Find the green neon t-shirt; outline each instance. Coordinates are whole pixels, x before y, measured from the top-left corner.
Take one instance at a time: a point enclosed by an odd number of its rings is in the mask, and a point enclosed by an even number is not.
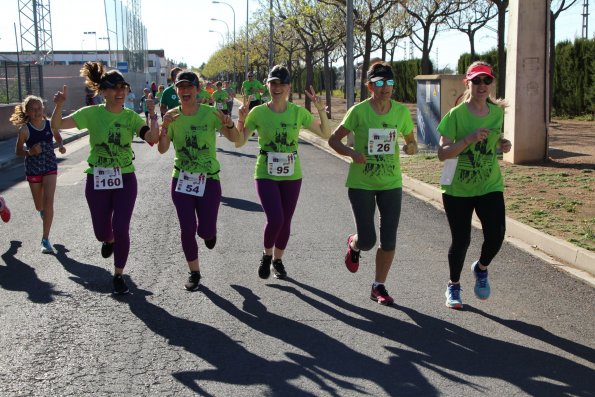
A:
[[[264,90],[264,86],[257,80],[255,79],[251,81],[247,80],[242,83],[242,92],[247,99],[249,95],[254,95],[254,100],[259,100],[260,98],[260,90]]]
[[[215,107],[218,109],[223,110],[227,110],[227,103],[229,95],[226,91],[222,90],[218,90],[214,92],[211,96],[215,102]]]
[[[171,109],[179,105],[179,99],[175,90],[175,85],[170,85],[172,86],[167,87],[163,92],[160,99],[160,105],[165,107],[166,105],[167,109]]]
[[[286,110],[281,113],[277,113],[270,110],[268,106],[264,104],[254,107],[247,116],[245,120],[245,126],[251,131],[258,130],[258,141],[260,150],[264,152],[291,153],[297,153],[298,145],[299,132],[301,128],[308,128],[312,123],[314,118],[312,114],[302,107],[288,101]],[[255,179],[290,180],[297,180],[302,178],[301,165],[299,155],[296,157],[293,176],[283,176],[269,175],[267,168],[267,154],[258,154],[254,175]]]
[[[395,141],[394,154],[376,155],[368,155],[369,138],[371,129],[394,129],[398,135],[406,136],[412,133],[414,127],[410,113],[407,107],[391,99],[391,108],[386,114],[380,115],[374,111],[368,98],[348,110],[341,124],[348,130],[354,132],[354,150],[366,156],[366,164],[351,163],[346,183],[346,187],[368,190],[388,190],[402,187],[402,178],[400,166],[400,158],[398,141]]]
[[[456,169],[451,185],[442,185],[442,192],[457,197],[468,197],[479,196],[498,191],[502,192],[504,188],[503,179],[497,159],[497,149],[499,145],[503,123],[504,111],[501,107],[488,103],[489,111],[488,115],[480,117],[471,113],[466,103],[462,103],[450,110],[441,121],[438,126],[438,132],[456,143],[479,128],[488,128],[490,132],[486,140],[469,145],[459,154]]]
[[[216,109],[210,105],[201,104],[195,114],[187,116],[182,114],[181,110],[178,108],[179,117],[168,126],[168,135],[172,142],[176,153],[174,163],[173,177],[178,178],[180,169],[191,173],[206,173],[208,177],[219,181],[219,176],[220,164],[216,158],[216,129],[222,128],[222,123],[215,114]]]
[[[71,115],[78,129],[88,129],[89,133],[90,152],[87,161],[92,166],[107,168],[120,167],[122,173],[132,173],[135,169],[132,162],[134,157],[131,145],[134,137],[145,124],[145,120],[132,110],[124,109],[117,113],[109,112],[104,104],[82,107]],[[93,167],[88,167],[84,173],[93,174]]]

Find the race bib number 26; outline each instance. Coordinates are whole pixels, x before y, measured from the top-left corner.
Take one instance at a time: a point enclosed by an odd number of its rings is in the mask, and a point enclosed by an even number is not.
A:
[[[368,149],[368,155],[382,155],[395,154],[395,148],[397,140],[397,129],[381,129],[369,128]]]

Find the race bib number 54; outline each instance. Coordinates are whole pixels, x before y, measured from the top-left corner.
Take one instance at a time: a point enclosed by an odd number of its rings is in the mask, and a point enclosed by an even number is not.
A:
[[[99,190],[118,189],[123,188],[123,181],[122,176],[121,169],[116,167],[114,168],[109,168],[93,167],[94,181],[94,189]]]
[[[181,170],[179,175],[178,180],[175,191],[178,192],[195,196],[199,197],[203,197],[205,189],[206,183],[207,178],[205,173],[191,173]]]
[[[382,155],[395,154],[395,150],[397,139],[397,129],[379,129],[369,128],[368,149],[368,155]]]

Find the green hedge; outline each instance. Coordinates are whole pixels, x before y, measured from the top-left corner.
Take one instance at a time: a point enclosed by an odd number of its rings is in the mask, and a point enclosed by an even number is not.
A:
[[[558,116],[577,116],[595,113],[595,39],[576,39],[573,44],[568,41],[561,42],[556,45],[556,61],[554,69],[554,77],[552,101],[553,115]]]
[[[415,77],[421,74],[421,60],[419,59],[412,60],[393,62],[392,66],[395,77],[395,85],[393,91],[393,96],[397,101],[407,103],[415,103],[417,95],[417,86]]]

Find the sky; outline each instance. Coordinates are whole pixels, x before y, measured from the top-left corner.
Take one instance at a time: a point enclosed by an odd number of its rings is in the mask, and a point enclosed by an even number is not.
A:
[[[222,36],[227,36],[227,30],[233,36],[235,14],[236,39],[241,40],[238,36],[242,27],[246,25],[246,7],[250,15],[259,9],[259,0],[224,0],[229,6],[222,4],[213,4],[211,0],[141,0],[141,15],[146,29],[149,49],[164,49],[166,57],[175,61],[198,67],[204,62],[220,47]],[[46,5],[50,1],[53,45],[54,50],[77,50],[94,51],[97,45],[98,50],[107,50],[107,40],[94,40],[107,35],[103,1],[71,0],[43,0]],[[439,33],[432,51],[431,58],[435,63],[437,55],[439,69],[446,67],[455,68],[459,55],[470,50],[467,36],[453,31]],[[14,0],[0,0],[0,51],[16,51],[16,45],[14,25],[16,20],[17,35],[19,30],[18,2]],[[565,39],[573,40],[581,35],[583,0],[579,0],[575,6],[561,14],[556,25],[556,41]],[[491,30],[483,29],[476,36],[476,50],[481,53],[497,46],[496,34]],[[590,7],[589,31],[590,37],[595,37],[595,7],[592,1]],[[405,50],[397,50],[396,60],[402,59]],[[84,35],[84,31],[96,31],[96,35]],[[414,49],[414,57],[421,57],[420,52]],[[212,17],[225,22],[211,20]],[[492,27],[497,23],[493,20]],[[171,3],[169,7],[163,5]]]

